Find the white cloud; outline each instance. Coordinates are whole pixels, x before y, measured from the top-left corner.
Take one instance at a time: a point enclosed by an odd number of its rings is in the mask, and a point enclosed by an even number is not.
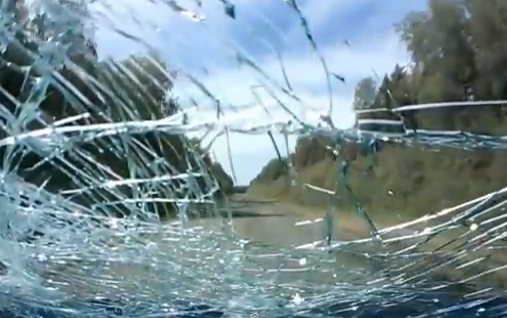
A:
[[[299,39],[291,45],[292,50],[282,53],[285,69],[295,94],[302,100],[300,104],[282,93],[279,89],[250,68],[246,67],[237,68],[229,47],[223,41],[229,41],[240,47],[237,39],[232,39],[227,31],[235,27],[246,26],[237,21],[233,24],[217,18],[219,7],[215,4],[208,24],[191,24],[172,14],[170,8],[153,5],[148,1],[133,1],[130,6],[138,18],[152,23],[145,30],[131,20],[133,11],[125,10],[125,20],[118,16],[114,23],[120,29],[142,36],[142,40],[154,44],[159,51],[170,55],[171,65],[192,73],[211,92],[221,101],[225,108],[229,105],[240,107],[255,105],[258,101],[252,92],[252,86],[262,85],[271,89],[277,97],[298,116],[304,114],[309,119],[316,120],[316,114],[326,111],[329,103],[323,67],[315,54]],[[333,120],[336,126],[346,128],[353,123],[354,117],[351,108],[355,83],[364,76],[373,75],[374,71],[381,75],[392,70],[396,63],[404,64],[409,60],[403,47],[398,41],[398,36],[392,31],[381,34],[372,29],[372,35],[361,42],[351,39],[352,48],[340,43],[321,43],[321,51],[330,71],[345,77],[346,84],[333,79]],[[276,153],[267,135],[254,136],[231,134],[230,143],[234,167],[240,184],[249,182]],[[340,10],[350,11],[353,6],[351,1],[335,0],[331,1],[308,1],[303,11],[312,29],[326,28],[327,21],[336,17]],[[181,78],[176,84],[175,94],[198,99],[200,108],[191,118],[203,120],[217,117],[210,100],[207,107],[204,95],[190,82]],[[140,44],[126,44],[125,40],[119,40],[121,36],[110,31],[102,30],[99,34],[99,43],[105,53],[123,57],[138,48]],[[258,107],[234,115],[229,108],[224,119],[231,123],[246,125],[259,125],[271,120],[262,108]],[[279,84],[285,87],[279,61],[274,52],[266,57],[253,58],[258,66]],[[281,121],[290,118],[265,90],[256,88],[256,92],[276,119]],[[220,136],[212,147],[218,160],[230,172],[226,139]],[[302,37],[298,19],[294,19],[294,27],[283,35],[284,41],[290,41],[297,36]],[[255,7],[256,1],[244,0],[239,3],[246,9]],[[278,135],[277,142],[281,148],[285,148],[283,137]],[[182,62],[185,58],[192,60],[192,67]],[[294,148],[295,136],[290,141],[290,149]],[[368,17],[369,24],[374,24],[374,17]],[[208,75],[197,71],[206,68]],[[160,25],[163,31],[154,32]],[[229,61],[224,68],[224,59]]]
[[[354,118],[351,108],[355,83],[364,76],[372,76],[374,71],[381,74],[391,71],[396,63],[403,64],[408,59],[394,32],[378,38],[376,42],[364,43],[352,48],[341,45],[332,45],[321,50],[330,70],[335,72],[351,80],[345,84],[335,81],[333,99],[334,107],[333,120],[338,127],[344,128],[352,126]],[[318,59],[308,54],[298,52],[287,57],[285,61],[286,72],[294,88],[294,93],[303,100],[303,104],[295,103],[276,90],[276,96],[287,102],[286,106],[297,114],[305,110],[307,116],[313,115],[311,109],[321,113],[327,109],[329,102],[323,69]],[[238,175],[238,182],[246,183],[257,174],[267,161],[276,155],[267,135],[253,136],[231,134],[230,143],[235,169]],[[239,106],[256,102],[251,90],[251,86],[257,84],[260,77],[256,73],[243,69],[214,70],[208,77],[202,79],[203,84],[223,101]],[[268,117],[260,106],[237,114],[226,115],[223,120],[236,125],[260,125],[273,119]],[[273,57],[260,62],[258,66],[283,84],[278,60]],[[222,137],[215,142],[213,149],[219,161],[230,171],[226,139]],[[289,120],[290,116],[284,111],[266,94],[262,94],[265,102],[277,121]],[[201,118],[216,118],[216,112],[209,107],[207,111],[201,109],[197,115]],[[195,88],[185,87],[191,94],[195,97]],[[291,150],[293,149],[295,138],[291,138]],[[283,137],[279,136],[278,141],[283,146]]]

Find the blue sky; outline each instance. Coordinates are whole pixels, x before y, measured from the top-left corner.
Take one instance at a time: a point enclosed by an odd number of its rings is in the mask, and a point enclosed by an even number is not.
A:
[[[147,50],[147,44],[158,52],[172,69],[181,70],[192,75],[205,85],[223,104],[246,109],[239,115],[226,110],[226,120],[237,124],[253,126],[263,122],[288,120],[287,115],[261,87],[271,87],[288,108],[308,120],[315,120],[317,114],[326,112],[329,104],[329,96],[323,69],[317,56],[313,54],[298,17],[294,10],[284,0],[229,0],[236,8],[236,20],[226,15],[223,2],[219,0],[202,0],[203,6],[199,8],[196,0],[163,1],[129,0],[104,0],[93,12],[103,14],[96,37],[100,55],[124,58],[133,53]],[[407,64],[409,59],[403,45],[394,31],[393,24],[400,21],[410,10],[424,9],[426,0],[399,1],[393,0],[298,0],[298,4],[308,22],[312,34],[331,72],[344,76],[347,83],[333,81],[333,120],[336,126],[343,128],[349,127],[353,121],[351,106],[355,84],[363,77],[391,71],[395,64]],[[238,183],[248,183],[275,154],[267,135],[252,136],[232,134],[229,144]],[[199,108],[190,113],[190,118],[212,118],[216,114],[211,101],[188,80],[181,78],[176,81],[174,92],[186,106],[190,97],[199,102]],[[240,52],[249,58],[279,84],[285,87],[277,53],[281,53],[294,93],[303,101],[299,104],[291,100],[251,69],[238,66],[235,52]],[[227,153],[228,145],[224,137],[215,141],[212,150],[227,171],[231,171]],[[247,107],[258,103],[258,97],[270,112],[269,117],[262,107]],[[131,40],[113,30],[111,26],[138,39]],[[171,3],[175,3],[186,11],[173,10]],[[284,149],[283,138],[279,135],[278,141]],[[255,89],[257,97],[252,93],[252,86],[262,86]],[[294,138],[290,138],[290,147],[294,147]]]

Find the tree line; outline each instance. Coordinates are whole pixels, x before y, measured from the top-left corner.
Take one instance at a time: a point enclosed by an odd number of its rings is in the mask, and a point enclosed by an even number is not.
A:
[[[441,102],[459,102],[503,100],[507,98],[507,1],[497,0],[486,1],[478,0],[428,0],[426,10],[410,12],[394,27],[411,58],[409,65],[396,65],[391,72],[380,77],[369,76],[357,82],[352,107],[354,111],[373,111],[356,114],[357,126],[362,119],[367,124],[361,124],[360,129],[397,132],[415,131],[419,129],[440,130],[457,130],[487,134],[507,134],[507,109],[505,105],[449,107],[394,113],[394,108],[410,105]],[[325,161],[337,161],[335,157],[327,147],[335,145],[336,141],[311,136],[298,139],[294,153],[281,161],[277,157],[267,164],[253,183],[269,182],[286,175],[286,162],[291,162],[298,171],[304,171]],[[392,162],[401,161],[399,168],[417,161],[417,170],[405,168],[412,173],[419,173],[430,180],[436,153],[390,146],[381,143],[377,149],[391,149],[383,155]],[[449,151],[441,151],[441,156],[447,156],[445,160],[458,166],[465,165],[476,172],[494,168],[504,155],[486,150],[465,153]],[[353,162],[362,162],[361,157],[367,157],[369,152],[354,144],[345,144],[338,159]],[[396,173],[386,167],[382,167],[393,180],[393,185],[409,188],[419,182],[412,184],[404,178],[395,179]],[[331,185],[335,181],[328,173],[308,176],[314,184],[327,186],[323,179],[328,178]],[[492,172],[490,184],[481,185],[484,189],[494,188],[498,181]],[[382,119],[400,123],[394,126],[381,121],[376,124],[369,119]]]
[[[486,1],[474,0],[429,0],[427,10],[409,13],[400,23],[396,24],[396,29],[411,56],[411,64],[406,66],[396,65],[392,72],[381,79],[370,76],[359,81],[356,87],[353,105],[354,110],[375,109],[387,109],[374,113],[360,114],[357,119],[386,119],[399,120],[401,116],[404,125],[403,129],[430,129],[465,130],[483,133],[496,133],[503,129],[499,127],[505,119],[505,106],[475,107],[454,107],[416,112],[412,111],[394,115],[390,110],[394,108],[408,105],[443,102],[503,100],[507,99],[507,41],[507,2],[499,0]],[[375,127],[375,129],[389,129],[385,127]]]
[[[120,61],[108,58],[100,60],[97,54],[97,48],[92,35],[85,34],[84,22],[77,17],[66,24],[64,29],[57,31],[58,20],[42,11],[33,18],[27,19],[29,9],[23,1],[11,1],[10,13],[14,21],[7,29],[14,36],[1,54],[0,75],[0,104],[3,108],[0,117],[0,138],[11,136],[24,132],[56,125],[65,126],[161,119],[180,110],[177,101],[167,97],[173,86],[174,74],[159,55],[153,54],[137,54]],[[232,191],[233,181],[218,163],[214,163],[198,141],[181,135],[176,136],[157,131],[143,132],[74,139],[71,148],[62,143],[50,152],[43,152],[44,147],[27,141],[0,148],[0,154],[3,159],[4,168],[15,173],[26,181],[52,192],[61,194],[70,193],[69,199],[86,205],[133,196],[140,189],[156,200],[146,200],[147,208],[163,217],[174,214],[175,206],[169,199],[188,195],[187,182],[149,182],[132,186],[125,185],[112,190],[101,188],[97,181],[151,178],[156,176],[207,171],[213,176],[220,194]],[[129,205],[119,202],[113,206],[94,205],[95,209],[121,216],[128,214],[140,205]],[[205,193],[214,188],[202,177],[197,177],[195,186]],[[68,5],[66,0],[59,0],[64,8]],[[62,123],[64,119],[75,117],[73,121]],[[74,10],[88,10],[85,6]]]

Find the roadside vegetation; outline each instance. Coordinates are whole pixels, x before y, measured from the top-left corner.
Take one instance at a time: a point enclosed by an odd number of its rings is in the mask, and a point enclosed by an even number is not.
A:
[[[168,98],[175,75],[160,57],[152,54],[134,55],[124,60],[99,59],[93,37],[85,35],[83,22],[76,18],[74,32],[66,38],[63,33],[53,34],[59,30],[52,20],[43,14],[32,20],[27,20],[27,8],[22,0],[14,3],[11,11],[19,23],[11,28],[21,27],[16,32],[16,38],[1,55],[0,76],[0,85],[3,90],[0,96],[0,102],[6,110],[2,115],[0,134],[2,138],[24,132],[56,125],[65,126],[161,119],[178,111],[179,107],[176,101]],[[214,178],[218,186],[217,196],[230,193],[233,187],[233,181],[219,164],[212,161],[209,155],[197,140],[178,135],[152,131],[145,132],[74,138],[72,147],[64,148],[65,143],[58,143],[58,139],[47,141],[57,145],[45,152],[46,144],[28,142],[0,148],[5,169],[12,171],[27,181],[54,193],[58,193],[87,207],[95,203],[94,208],[104,213],[114,212],[118,217],[128,214],[140,205],[123,203],[122,198],[136,198],[141,188],[146,207],[164,217],[174,214],[175,209],[170,199],[186,196],[185,182],[150,181],[134,185],[126,185],[106,189],[100,186],[108,181],[132,179],[146,179],[168,175],[206,171]],[[55,70],[51,75],[37,62],[44,52],[42,45],[46,42],[58,41],[62,47],[68,47],[67,60],[52,60],[51,68]],[[197,177],[195,186],[205,193],[209,192],[214,186]],[[96,203],[119,200],[115,206],[104,206]],[[64,124],[58,121],[75,117]]]
[[[500,0],[485,1],[477,0],[430,0],[426,11],[409,13],[396,27],[401,40],[412,57],[412,66],[397,66],[382,78],[368,77],[358,82],[352,107],[356,110],[373,109],[387,109],[382,111],[357,115],[357,124],[363,129],[382,131],[453,130],[495,135],[507,134],[507,106],[455,107],[402,112],[398,115],[389,110],[399,106],[437,102],[480,100],[507,100],[507,2]],[[299,138],[294,153],[281,161],[276,158],[269,162],[250,186],[249,193],[258,196],[282,199],[310,206],[327,206],[330,202],[343,208],[352,208],[357,200],[373,215],[395,214],[416,216],[451,206],[505,187],[507,151],[484,149],[464,150],[447,148],[406,146],[379,142],[377,155],[356,144],[345,144],[337,157],[325,146],[336,147],[335,141],[311,136]],[[286,164],[289,160],[294,166],[300,182],[331,190],[338,184],[338,197],[333,197],[302,186],[291,186],[288,180]],[[403,119],[403,125],[393,126],[382,124],[361,124],[361,119],[380,119],[399,120]],[[350,167],[347,179],[352,195],[347,190],[341,177],[342,162],[348,162]]]

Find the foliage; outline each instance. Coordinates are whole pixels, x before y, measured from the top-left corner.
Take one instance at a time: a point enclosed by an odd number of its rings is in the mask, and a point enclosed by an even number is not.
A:
[[[447,101],[486,100],[507,99],[507,28],[507,5],[505,1],[455,0],[429,0],[427,11],[409,13],[396,27],[412,59],[411,66],[403,67],[396,65],[392,72],[383,77],[372,98],[371,89],[373,82],[369,77],[358,82],[353,103],[353,109],[385,109],[371,113],[357,114],[358,119],[385,119],[401,122],[396,127],[385,124],[359,124],[362,129],[385,131],[396,131],[425,129],[448,130],[460,130],[488,134],[507,134],[505,106],[495,106],[436,108],[422,111],[405,111],[399,114],[391,112],[393,108],[407,105]],[[329,142],[305,137],[298,141],[295,152],[296,167],[302,181],[333,190],[337,180],[336,163],[345,160],[350,163],[349,185],[353,191],[355,199],[373,211],[420,214],[458,203],[503,187],[506,176],[502,167],[507,159],[505,151],[477,150],[473,151],[442,149],[426,149],[385,144],[374,160],[355,145],[348,144],[335,160],[327,148]],[[292,200],[303,197],[300,192],[293,189],[282,195]],[[341,188],[339,204],[352,205]],[[323,203],[328,201],[307,199]],[[270,188],[269,192],[277,192]]]
[[[90,115],[64,125],[81,125],[159,119],[178,111],[178,104],[168,98],[168,93],[172,87],[173,75],[160,58],[154,55],[136,55],[122,61],[108,59],[99,62],[93,42],[84,36],[74,36],[73,41],[85,41],[86,45],[69,55],[67,60],[52,60],[52,73],[41,67],[32,67],[45,54],[44,47],[48,42],[35,42],[34,31],[39,39],[44,39],[44,20],[37,29],[26,25],[16,36],[21,46],[13,41],[1,55],[3,62],[0,66],[0,85],[7,94],[0,94],[0,102],[7,110],[1,121],[0,132],[2,137],[19,133],[20,126],[25,131],[46,127],[60,120],[85,113]],[[77,140],[71,149],[57,149],[63,155],[55,156],[50,153],[41,152],[41,147],[25,144],[0,148],[3,162],[26,180],[40,186],[44,185],[46,190],[63,194],[90,184],[89,176],[102,180],[113,180],[135,178],[149,178],[160,175],[202,171],[202,161],[226,193],[232,188],[232,180],[218,163],[212,163],[209,157],[199,145],[191,142],[187,137],[152,131],[131,135],[128,139],[121,135],[96,137],[92,140]],[[98,196],[106,201],[127,196],[132,197],[135,191],[128,185],[110,191],[97,187],[69,195],[70,199],[88,205],[96,202]],[[153,197],[165,199],[176,198],[181,192],[175,184],[159,184],[143,185],[149,187]],[[149,203],[147,207],[162,216],[173,214],[174,208],[171,203]],[[118,217],[129,214],[134,208],[119,201],[116,208]],[[209,191],[201,177],[197,182],[203,192]],[[98,205],[96,209],[110,212],[111,208]],[[37,104],[38,112],[30,109]]]
[[[282,176],[287,175],[287,166],[289,162],[287,157],[283,157],[281,158],[275,158],[270,160],[263,168],[259,174],[251,183],[265,182],[274,181]]]
[[[376,93],[376,81],[371,77],[366,77],[359,81],[356,87],[354,96],[353,107],[354,110],[365,109],[371,107],[374,101]]]

